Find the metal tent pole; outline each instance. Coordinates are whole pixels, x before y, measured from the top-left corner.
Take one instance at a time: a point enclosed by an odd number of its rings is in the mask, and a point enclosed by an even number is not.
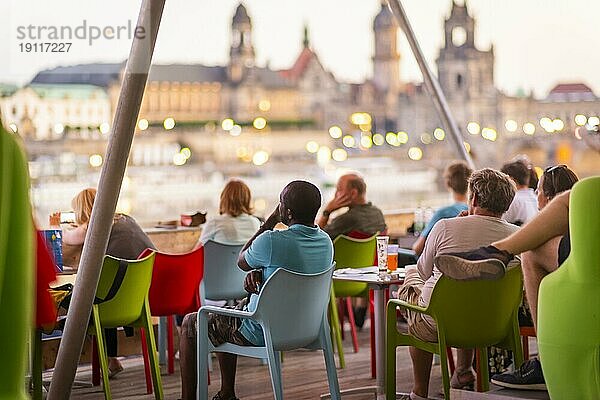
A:
[[[104,164],[101,172],[98,190],[91,217],[82,253],[81,261],[65,328],[60,344],[54,373],[47,400],[60,400],[69,398],[78,363],[85,338],[93,301],[110,232],[117,201],[128,158],[137,119],[146,83],[164,6],[165,0],[143,0],[141,5],[135,32],[124,74],[118,103],[114,119],[112,134],[109,140]]]
[[[389,7],[398,24],[404,31],[416,60],[422,73],[426,87],[433,101],[439,115],[446,128],[449,132],[458,154],[467,162],[472,169],[475,169],[474,162],[464,146],[462,135],[452,115],[444,94],[438,81],[433,75],[426,62],[421,49],[417,41],[407,16],[399,0],[386,0]]]

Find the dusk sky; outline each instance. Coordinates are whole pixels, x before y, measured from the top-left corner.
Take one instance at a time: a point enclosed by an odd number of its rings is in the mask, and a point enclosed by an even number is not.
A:
[[[476,21],[476,44],[483,50],[494,44],[496,57],[495,80],[497,87],[512,95],[519,87],[543,97],[557,82],[584,82],[600,96],[600,32],[597,27],[600,14],[600,0],[468,0],[467,4]],[[268,62],[273,69],[289,68],[300,51],[304,24],[308,24],[311,43],[323,65],[342,82],[360,82],[372,75],[373,34],[372,22],[379,9],[378,0],[246,0],[245,4],[253,24],[253,38],[258,65],[263,66]],[[134,25],[141,1],[127,0],[80,1],[70,0],[36,1],[28,0],[5,0],[0,3],[0,50],[4,59],[0,66],[0,82],[27,83],[38,70],[55,66],[91,62],[119,62],[127,57],[131,41],[127,38],[95,41],[90,47],[85,40],[75,39],[68,54],[21,53],[21,45],[35,40],[18,39],[18,27],[27,25],[77,27],[86,19],[87,24],[101,27],[127,25],[129,19]],[[167,0],[154,59],[158,63],[201,63],[209,65],[223,65],[227,63],[230,41],[230,21],[239,0]],[[443,42],[443,20],[450,13],[451,0],[402,0],[431,68],[435,71],[435,59]],[[420,73],[405,39],[400,37],[402,81],[421,81]]]

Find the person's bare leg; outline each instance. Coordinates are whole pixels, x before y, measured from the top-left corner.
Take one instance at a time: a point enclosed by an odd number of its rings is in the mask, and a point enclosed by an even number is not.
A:
[[[542,279],[550,273],[556,270],[558,266],[558,249],[560,241],[560,236],[549,240],[541,246],[533,250],[525,252],[521,256],[521,261],[524,278],[524,283],[527,301],[530,309],[534,327],[537,332],[537,304],[539,287]]]
[[[419,396],[427,398],[428,394],[428,388],[430,377],[433,354],[410,346],[409,350],[412,361],[413,369],[413,392]]]
[[[552,238],[566,234],[568,229],[568,220],[570,191],[561,193],[557,196],[533,219],[516,232],[502,240],[493,243],[491,244],[497,248],[508,252],[515,255],[537,248]]]
[[[191,318],[189,313],[184,319],[181,328],[181,334],[179,343],[180,363],[180,370],[182,389],[182,400],[194,400],[196,397],[196,376],[197,372],[196,357],[196,335],[194,334],[195,330],[195,318]]]
[[[457,360],[456,371],[471,371],[473,363],[474,355],[474,349],[457,349]]]
[[[221,374],[221,389],[219,393],[224,400],[227,400],[235,397],[235,383],[237,360],[237,355],[228,353],[217,353],[217,358],[219,363]]]

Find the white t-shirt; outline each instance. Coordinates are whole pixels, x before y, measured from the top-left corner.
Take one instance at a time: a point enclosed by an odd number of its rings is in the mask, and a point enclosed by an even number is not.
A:
[[[519,227],[495,217],[476,215],[444,219],[436,223],[427,238],[423,252],[417,261],[417,268],[420,276],[425,281],[419,301],[419,305],[427,307],[435,284],[442,274],[434,265],[434,259],[437,255],[445,253],[466,251],[489,245],[494,242],[503,239],[519,229]]]
[[[533,190],[534,189],[527,188],[523,189],[516,190],[515,196],[508,210],[503,214],[502,219],[510,223],[517,223],[519,220],[523,226],[538,214],[538,205],[536,196]]]
[[[231,243],[233,244],[244,243],[253,236],[260,226],[260,221],[255,217],[247,214],[243,214],[235,218],[227,213],[222,215],[218,215],[207,221],[202,230],[199,242],[202,243],[212,240],[223,243]]]

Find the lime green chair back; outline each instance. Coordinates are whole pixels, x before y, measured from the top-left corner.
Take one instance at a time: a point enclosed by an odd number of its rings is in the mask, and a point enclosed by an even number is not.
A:
[[[4,129],[0,120],[0,317],[0,350],[2,366],[0,377],[0,399],[22,400],[28,398],[23,383],[27,368],[27,339],[33,327],[34,318],[32,312],[34,295],[33,291],[34,273],[34,231],[29,196],[29,181],[26,158],[15,138]]]
[[[541,363],[549,394],[552,399],[600,399],[600,207],[600,176],[580,180],[573,188],[570,195],[569,220],[571,251],[569,256],[558,270],[544,278],[540,287],[538,306],[538,345]]]
[[[142,310],[150,288],[155,253],[153,252],[148,256],[139,260],[122,260],[109,256],[105,256],[99,281],[96,293],[96,298],[100,300],[105,299],[118,274],[120,263],[126,263],[126,273],[114,297],[107,301],[102,302],[98,305],[98,309],[102,325],[106,328],[111,328],[130,325],[138,320],[142,314]]]
[[[445,398],[449,398],[450,380],[445,347],[466,348],[478,348],[480,354],[479,363],[483,390],[489,390],[489,380],[487,364],[487,347],[495,345],[513,350],[516,364],[521,365],[523,358],[517,316],[522,294],[522,275],[520,266],[509,268],[503,279],[492,281],[488,280],[460,281],[443,276],[436,283],[428,308],[411,305],[399,300],[389,300],[387,309],[386,366],[386,392],[391,400],[395,391],[395,350],[397,346],[413,346],[440,355]],[[396,306],[429,315],[435,320],[438,330],[438,343],[424,342],[411,335],[399,333],[396,327]]]
[[[364,239],[358,239],[343,235],[337,236],[333,242],[334,248],[334,260],[336,263],[336,269],[347,268],[358,268],[372,266],[375,258],[376,240],[377,234]],[[336,297],[355,297],[367,294],[367,284],[356,282],[344,282],[334,281],[334,290]]]
[[[137,260],[123,260],[109,256],[105,256],[96,293],[96,300],[92,310],[93,324],[93,329],[91,333],[96,335],[98,343],[98,353],[101,366],[104,389],[105,399],[111,398],[108,376],[108,366],[104,334],[104,328],[114,328],[122,326],[132,326],[144,328],[147,333],[146,342],[148,348],[155,396],[156,399],[162,399],[163,395],[154,334],[148,299],[148,295],[151,282],[155,253],[153,252],[145,257]]]

